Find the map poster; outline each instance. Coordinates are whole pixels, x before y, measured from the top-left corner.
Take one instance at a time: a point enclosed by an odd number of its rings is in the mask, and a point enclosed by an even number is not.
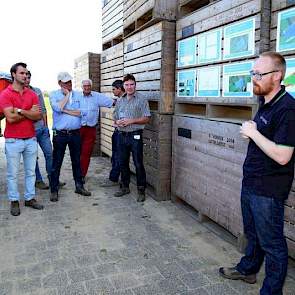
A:
[[[249,72],[252,68],[253,64],[252,62],[246,62],[242,63],[233,63],[228,65],[224,65],[223,70],[223,97],[253,97],[253,87],[250,74]]]
[[[195,97],[196,76],[196,70],[188,70],[186,71],[180,71],[179,70],[178,75],[177,92],[179,97]]]
[[[198,37],[198,63],[204,63],[213,62],[221,60],[221,42],[222,30],[220,29],[201,34]]]
[[[294,50],[295,48],[295,7],[290,9],[283,11],[278,14],[277,38],[276,51],[280,52],[285,51]]]
[[[220,67],[218,66],[216,67],[210,67],[202,68],[198,69],[197,74],[197,96],[200,97],[219,97],[220,95]]]
[[[186,39],[178,42],[178,67],[183,67],[187,66],[194,65],[197,63],[197,39],[196,37],[193,37]]]
[[[287,67],[284,81],[283,82],[283,83],[286,87],[286,91],[288,91],[295,99],[295,58],[291,58],[293,59],[286,59],[286,63]]]
[[[255,20],[256,19],[252,18],[245,21],[240,22],[224,27],[224,49],[223,58],[228,59],[249,56],[254,55],[255,51]]]

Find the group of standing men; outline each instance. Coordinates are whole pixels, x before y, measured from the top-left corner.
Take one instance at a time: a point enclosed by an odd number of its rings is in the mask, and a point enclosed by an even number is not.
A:
[[[136,83],[133,75],[126,75],[123,80],[116,80],[113,84],[113,93],[117,99],[113,99],[98,92],[92,91],[92,81],[88,79],[82,81],[83,92],[72,90],[72,78],[68,72],[60,72],[57,78],[60,89],[50,93],[49,98],[53,113],[53,150],[51,144],[44,101],[42,93],[39,89],[30,86],[31,74],[25,63],[17,63],[11,67],[12,84],[0,93],[0,107],[6,120],[5,139],[5,150],[7,161],[7,192],[11,205],[10,211],[13,216],[20,215],[19,195],[17,181],[21,155],[23,157],[25,174],[25,206],[40,210],[44,208],[35,198],[35,186],[44,189],[48,189],[42,178],[37,161],[37,144],[39,143],[45,157],[50,190],[50,201],[57,202],[59,198],[59,188],[66,184],[59,181],[60,173],[67,145],[69,147],[73,176],[75,184],[75,193],[86,196],[92,195],[84,186],[91,155],[96,138],[96,128],[98,121],[100,107],[111,107],[115,105],[114,118],[114,123],[112,168],[109,178],[100,186],[109,186],[119,184],[119,178],[121,173],[121,183],[120,190],[114,194],[117,198],[130,193],[129,186],[130,181],[129,158],[132,153],[137,175],[138,197],[137,201],[145,201],[146,178],[143,163],[143,145],[142,132],[144,125],[149,121],[150,113],[147,100],[136,92]]]
[[[241,280],[253,284],[265,258],[265,278],[259,294],[264,295],[281,295],[287,271],[288,259],[288,250],[284,233],[284,202],[288,197],[294,176],[295,116],[295,100],[281,84],[286,72],[286,61],[279,53],[268,52],[260,55],[250,72],[253,82],[253,91],[259,98],[259,109],[253,121],[244,122],[241,127],[241,135],[249,140],[247,155],[243,167],[243,176],[241,196],[241,202],[244,230],[248,243],[245,254],[234,267],[223,267],[219,269],[220,275],[228,279]],[[58,201],[59,177],[66,146],[69,146],[73,172],[76,188],[75,192],[86,196],[91,194],[83,187],[89,163],[89,159],[95,137],[95,126],[97,122],[99,106],[112,106],[113,100],[91,91],[91,80],[86,80],[82,83],[83,95],[72,90],[72,77],[64,71],[57,76],[60,89],[51,93],[50,100],[53,111],[53,160],[49,178],[51,190],[50,201]],[[15,64],[11,69],[13,84],[0,94],[0,106],[6,118],[5,149],[7,160],[7,178],[8,196],[11,202],[11,215],[19,215],[19,194],[17,190],[17,175],[20,157],[23,156],[26,176],[25,191],[25,205],[37,209],[44,208],[35,199],[35,170],[37,151],[36,133],[33,123],[42,118],[38,98],[34,91],[24,85],[28,74],[25,63]],[[120,172],[122,187],[114,196],[120,197],[130,192],[129,185],[130,181],[129,160],[131,152],[136,169],[138,196],[138,201],[145,201],[146,177],[143,162],[143,152],[142,131],[150,116],[148,103],[136,90],[136,83],[133,75],[126,75],[123,80],[122,95],[116,104],[114,113],[113,156],[112,162],[113,166],[109,178],[103,185],[108,186],[118,182]],[[80,160],[81,140],[89,143],[82,147],[82,156]]]

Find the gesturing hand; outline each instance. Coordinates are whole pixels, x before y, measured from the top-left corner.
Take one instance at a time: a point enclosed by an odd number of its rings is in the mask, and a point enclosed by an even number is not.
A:
[[[253,134],[257,131],[257,124],[253,121],[252,120],[244,122],[240,128],[240,132],[243,138],[252,138]]]

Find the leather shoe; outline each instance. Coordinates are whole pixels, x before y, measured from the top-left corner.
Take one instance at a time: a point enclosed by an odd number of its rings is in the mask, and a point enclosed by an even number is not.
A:
[[[122,188],[117,192],[114,194],[114,197],[121,197],[125,195],[130,193],[130,189],[125,187],[124,189],[124,187]]]
[[[85,196],[91,196],[91,192],[90,192],[83,188],[76,188],[75,193]]]
[[[25,204],[25,206],[30,207],[37,210],[43,210],[44,208],[44,206],[40,204],[35,200],[37,199],[32,199],[28,201],[26,199]]]
[[[236,268],[237,267],[225,268],[227,267],[222,267],[219,269],[219,273],[222,277],[233,280],[241,280],[246,282],[247,283],[252,284],[256,283],[256,274],[246,275],[243,274],[239,272]]]
[[[44,181],[40,180],[39,180],[35,182],[35,187],[42,190],[46,190],[50,188],[49,187]]]
[[[145,191],[139,190],[138,191],[137,198],[137,202],[144,202],[145,200]]]
[[[58,192],[52,192],[50,196],[50,201],[53,202],[57,202],[58,200]]]
[[[10,211],[11,215],[15,216],[19,216],[20,214],[19,202],[17,201],[11,201]]]

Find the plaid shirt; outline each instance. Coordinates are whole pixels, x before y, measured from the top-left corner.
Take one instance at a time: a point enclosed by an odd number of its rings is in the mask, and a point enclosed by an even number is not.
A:
[[[150,117],[151,115],[148,102],[145,96],[140,93],[135,92],[132,98],[130,99],[127,98],[127,94],[125,94],[117,101],[114,112],[113,116],[114,120],[117,120],[125,118],[132,119],[146,117]],[[125,127],[118,127],[118,131],[131,132],[138,130],[144,129],[145,125],[143,124],[132,124]]]

